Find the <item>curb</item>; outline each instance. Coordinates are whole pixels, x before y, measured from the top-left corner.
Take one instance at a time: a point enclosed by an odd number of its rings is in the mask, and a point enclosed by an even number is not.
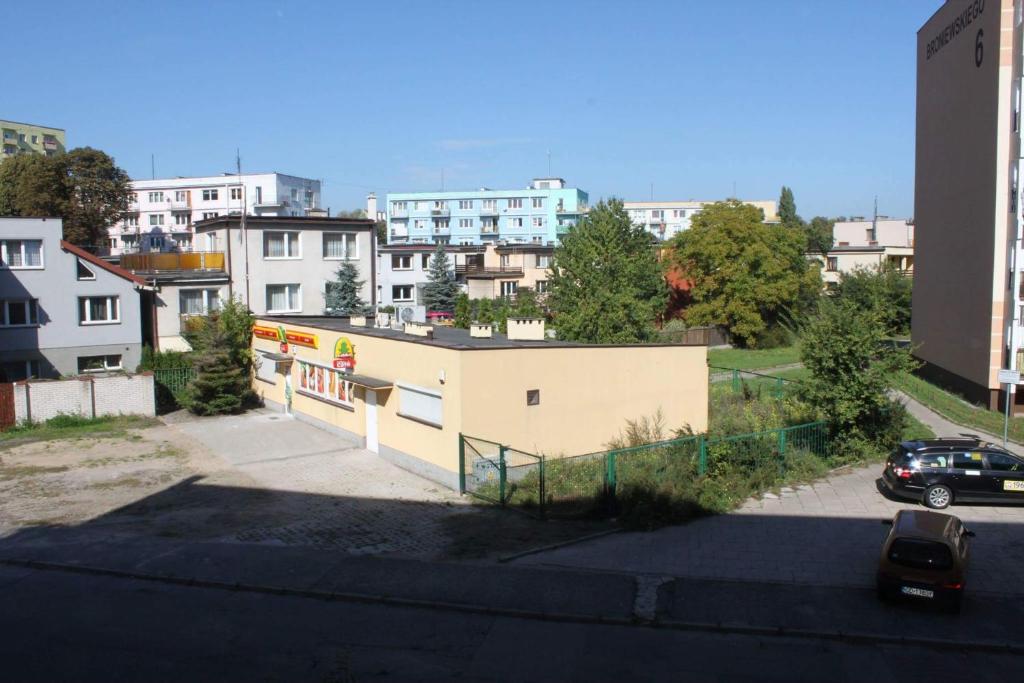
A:
[[[602,531],[572,539],[544,546],[534,548],[508,555],[498,557],[495,562],[502,563],[506,563],[523,557],[548,551],[554,550],[603,537],[622,532],[622,528],[615,528]]]
[[[633,618],[546,612],[387,596],[288,588],[166,576],[33,560],[0,559],[0,564],[46,571],[59,571],[86,575],[115,577],[175,585],[283,596],[303,597],[329,601],[383,605],[545,621],[551,622],[617,626],[631,626],[647,628],[769,637],[781,637],[866,644],[905,645],[947,650],[954,645],[957,649],[1000,654],[1024,654],[1024,644],[1000,643],[981,641],[951,640],[922,637],[889,637],[858,631],[834,631],[777,627],[765,627],[741,624],[666,620],[649,621]]]

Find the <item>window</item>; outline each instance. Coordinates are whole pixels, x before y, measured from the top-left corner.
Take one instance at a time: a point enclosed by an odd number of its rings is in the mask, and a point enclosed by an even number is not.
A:
[[[165,244],[163,236],[149,236],[148,241],[151,249],[162,250]]]
[[[443,210],[447,209],[447,202],[443,200],[435,200],[433,203],[433,210]]]
[[[152,203],[158,203],[164,201],[164,196],[162,191],[158,191],[154,192],[148,192],[148,201]]]
[[[122,369],[122,355],[99,355],[97,356],[90,356],[78,357],[78,373],[102,372]]]
[[[267,352],[261,352],[256,356],[255,369],[255,375],[257,379],[267,382],[271,384],[276,384],[277,380],[276,375],[277,363],[273,360],[267,357]]]
[[[484,199],[482,203],[482,209],[490,211],[497,211],[497,199]]]
[[[139,224],[139,220],[138,216],[130,216],[125,218],[125,223],[127,227],[137,228]]]
[[[537,208],[535,209],[543,208],[544,201],[543,197],[532,197],[532,208]]]
[[[970,452],[968,453],[953,453],[953,468],[957,469],[972,470],[980,470],[984,469],[984,465],[981,452]]]
[[[414,210],[418,211],[422,210],[424,202],[422,201],[415,201],[414,204]]]
[[[202,217],[203,215],[203,220],[211,219],[219,217],[217,212],[203,212]]]
[[[358,259],[357,235],[354,233],[325,233],[323,237],[323,258],[331,260],[341,260],[345,259],[350,260]]]
[[[242,188],[236,187],[231,187],[230,190],[230,199],[235,200],[242,200]]]
[[[331,368],[302,361],[298,361],[298,385],[297,393],[309,396],[317,399],[351,408],[353,404],[353,386],[351,382],[347,381],[342,371]]]
[[[212,312],[220,309],[220,295],[218,289],[188,289],[179,291],[179,310],[181,315],[206,315]]]
[[[497,228],[497,223],[495,218],[482,218],[481,232],[490,233],[496,232]]]
[[[501,291],[501,296],[506,297],[511,297],[516,295],[518,289],[518,285],[517,281],[503,281],[500,283]]]
[[[838,269],[838,261],[837,257],[827,257],[827,261],[826,270],[829,272],[836,272]]]
[[[178,213],[174,215],[174,219],[175,225],[189,225],[189,215],[186,213]]]
[[[664,210],[651,210],[651,216],[652,220],[660,220],[664,218]]]
[[[443,406],[441,393],[432,389],[396,382],[395,386],[398,391],[399,402],[397,411],[400,416],[440,428],[443,424]]]
[[[298,199],[298,189],[296,188],[291,188],[290,192],[290,196],[292,201],[297,201]]]
[[[549,290],[549,285],[548,281],[544,280],[537,280],[534,285],[534,289],[537,294],[546,294]]]
[[[990,470],[1005,472],[1019,472],[1024,471],[1024,462],[1016,458],[1004,454],[994,453],[988,453],[988,460]]]
[[[413,285],[397,285],[392,287],[392,299],[396,302],[413,302]]]
[[[421,254],[421,268],[425,271],[429,269],[430,260],[431,258],[431,254]]]
[[[523,228],[523,218],[519,217],[514,218],[508,218],[509,228]]]
[[[917,457],[917,462],[920,469],[946,469],[949,464],[949,458],[944,454],[925,454]]]
[[[203,189],[202,192],[202,197],[203,201],[213,201],[219,199],[219,193],[218,189]]]
[[[536,389],[527,390],[526,395],[526,404],[530,406],[540,405],[540,391]]]
[[[392,204],[392,211],[405,211],[407,208],[407,201],[393,201]]]
[[[300,284],[282,284],[280,285],[266,285],[266,308],[268,313],[273,312],[301,312],[300,291]]]
[[[932,569],[936,570],[949,569],[952,565],[952,556],[948,547],[943,543],[932,541],[904,538],[897,538],[890,547],[889,558],[895,564],[921,569]]]
[[[299,232],[264,232],[264,258],[285,259],[296,259],[301,258]]]
[[[79,319],[81,325],[119,323],[119,296],[100,296],[98,297],[78,297]]]
[[[469,210],[473,209],[473,200],[459,200],[458,205],[460,210]]]
[[[186,201],[187,194],[186,191],[175,191],[175,201],[182,202]]]
[[[97,275],[80,259],[76,259],[76,264],[77,280],[95,280]]]
[[[547,254],[536,254],[536,267],[544,269],[548,268],[550,265],[551,256]]]
[[[412,256],[408,255],[392,255],[391,260],[392,270],[412,270]]]
[[[523,206],[523,198],[509,198],[508,201],[508,209],[521,209]]]
[[[434,224],[435,230],[445,230],[449,229],[450,225],[450,219],[445,218],[443,219],[435,219]]]
[[[500,267],[504,269],[509,267],[511,263],[511,259],[509,254],[501,254],[499,257],[499,263]]]
[[[8,327],[19,326],[30,326],[38,324],[38,305],[37,300],[5,300],[0,302],[0,326]]]
[[[467,218],[460,218],[458,225],[461,228],[474,228],[473,219]]]
[[[414,221],[414,228],[419,229],[423,229],[427,226],[425,224],[425,220],[421,219],[418,219]]]
[[[263,203],[262,187],[258,185],[255,189],[255,203],[258,205]]]
[[[682,209],[677,209],[673,210],[673,217],[676,218],[682,218],[686,217],[686,211]]]
[[[42,240],[0,240],[0,265],[9,269],[30,268],[43,268]]]
[[[12,361],[0,363],[0,382],[15,382],[40,377],[40,368],[38,360],[28,360],[24,361]]]
[[[534,228],[543,228],[544,224],[544,217],[532,217],[532,224]]]
[[[33,135],[32,134],[31,139],[32,144],[37,144],[37,135]]]
[[[149,226],[160,226],[164,225],[165,217],[163,214],[149,214]]]

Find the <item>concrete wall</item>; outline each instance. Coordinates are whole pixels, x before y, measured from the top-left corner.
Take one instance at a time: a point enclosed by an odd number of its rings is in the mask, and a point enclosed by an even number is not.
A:
[[[554,457],[600,450],[626,426],[626,420],[653,416],[660,408],[669,429],[689,425],[695,432],[707,429],[708,384],[705,346],[553,346],[460,350],[410,340],[372,337],[353,331],[341,332],[288,324],[286,330],[316,335],[318,349],[290,345],[293,357],[330,367],[335,340],[345,335],[356,348],[356,374],[427,389],[441,394],[443,416],[440,428],[401,416],[398,389],[377,391],[378,429],[381,455],[446,485],[452,485],[458,473],[458,436],[460,432]],[[298,393],[297,361],[288,370],[292,384],[291,410],[296,416],[359,438],[366,437],[366,389],[357,389],[351,409]],[[256,379],[254,387],[270,404],[286,405],[285,374],[277,373],[273,383]],[[278,352],[277,342],[256,338],[252,344],[257,351]],[[526,390],[540,389],[540,405],[527,406]],[[256,323],[275,328],[281,323],[271,318]]]
[[[15,300],[34,299],[38,300],[38,325],[18,327],[0,327],[0,349],[4,350],[3,360],[45,360],[50,376],[77,374],[79,357],[114,354],[122,355],[122,368],[134,370],[140,360],[142,340],[140,296],[134,283],[94,264],[86,263],[95,279],[77,279],[77,255],[61,249],[62,221],[55,218],[0,218],[0,240],[42,239],[43,266],[39,268],[0,268],[0,299]],[[85,296],[117,296],[119,301],[120,322],[82,325],[79,321],[78,299]]]
[[[914,225],[904,220],[879,219],[874,229],[877,244],[882,246],[913,247],[914,241]],[[850,246],[869,246],[869,232],[872,228],[872,220],[840,221],[834,224],[833,233],[834,241],[837,246],[844,243]]]
[[[129,414],[155,416],[155,400],[153,375],[148,373],[133,375],[108,375],[86,376],[66,380],[17,382],[14,386],[16,422],[32,421],[39,422],[61,415],[75,415],[90,418],[112,415]]]
[[[989,0],[980,4],[967,0],[953,0],[942,6],[918,32],[915,212],[916,223],[912,337],[916,355],[942,372],[959,377],[975,399],[998,387],[995,375],[1004,362],[1004,321],[1008,291],[1007,229],[1013,216],[1010,210],[1011,159],[1018,151],[1011,147],[1013,57],[1015,53],[1013,0]],[[972,22],[951,36],[946,29],[966,10],[972,15]]]

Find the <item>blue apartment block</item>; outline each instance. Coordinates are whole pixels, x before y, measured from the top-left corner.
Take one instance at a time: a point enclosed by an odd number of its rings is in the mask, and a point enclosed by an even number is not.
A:
[[[515,243],[554,244],[588,210],[588,193],[575,188],[568,188],[562,178],[536,178],[524,190],[492,190],[404,193],[388,193],[387,201],[388,242],[392,244],[411,243],[444,243],[456,245],[478,245],[492,243]]]

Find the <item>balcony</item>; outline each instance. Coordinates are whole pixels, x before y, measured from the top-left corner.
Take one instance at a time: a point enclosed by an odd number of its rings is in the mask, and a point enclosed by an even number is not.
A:
[[[484,207],[480,209],[480,216],[498,216],[499,212],[496,206],[492,207]]]
[[[393,219],[404,219],[408,218],[408,208],[402,208],[398,209],[396,208],[392,208],[389,217]]]
[[[139,203],[136,201],[129,201],[125,210],[126,212],[131,213],[139,213]]]
[[[134,233],[139,230],[139,226],[135,225],[123,224],[121,227],[121,233]]]
[[[450,209],[446,208],[438,208],[436,207],[431,209],[431,217],[446,217],[450,216]]]
[[[144,253],[124,254],[121,259],[121,267],[136,273],[154,273],[200,271],[225,271],[225,261],[224,252],[183,252],[153,253]]]
[[[523,267],[509,265],[501,266],[485,266],[473,264],[467,264],[463,265],[455,265],[455,274],[468,277],[485,278],[508,277],[521,277],[523,274]]]
[[[175,200],[168,200],[168,203],[172,211],[177,211],[190,210],[191,208],[189,205],[188,201],[183,199],[181,200],[173,199]]]
[[[56,139],[48,138],[44,137],[42,145],[45,150],[49,150],[56,151],[60,145]]]

